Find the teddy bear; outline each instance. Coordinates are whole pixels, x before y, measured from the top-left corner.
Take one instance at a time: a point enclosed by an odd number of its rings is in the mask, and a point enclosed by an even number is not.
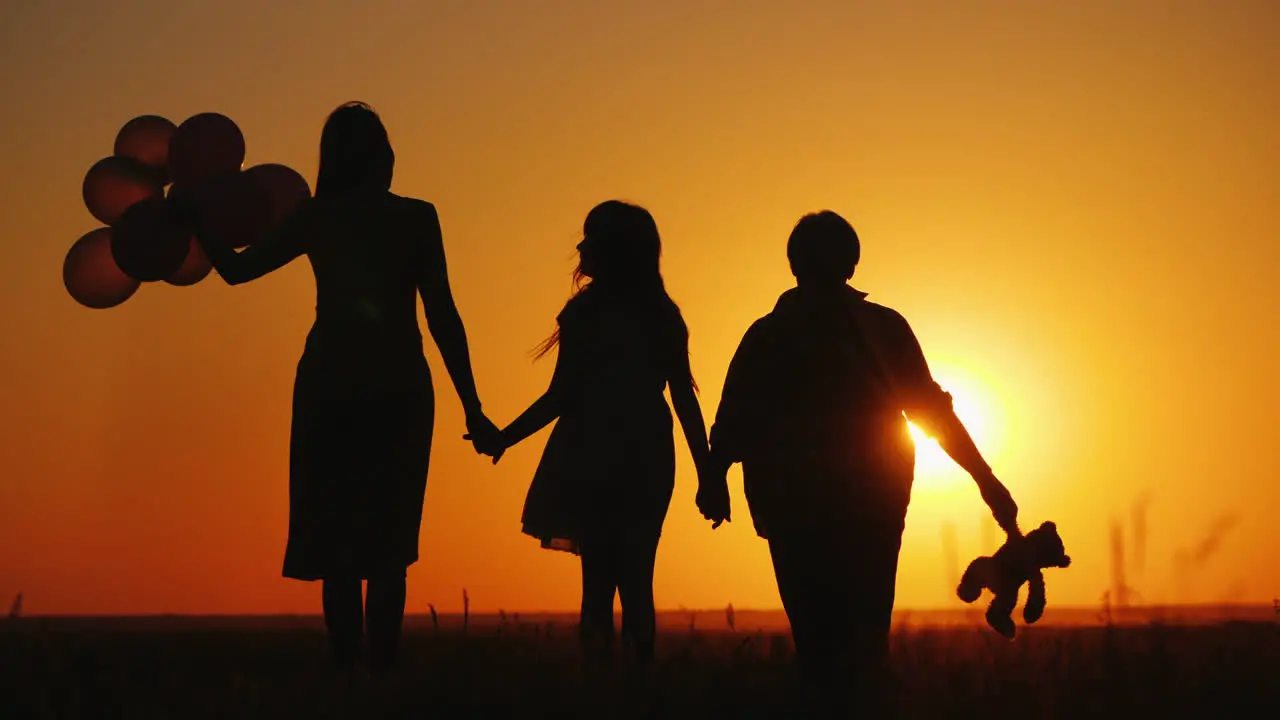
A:
[[[1064,545],[1054,522],[1046,522],[1024,535],[1011,535],[993,556],[982,556],[972,561],[964,572],[957,590],[958,597],[966,603],[973,603],[979,598],[983,589],[991,590],[994,596],[986,612],[986,619],[990,627],[1011,640],[1016,632],[1012,614],[1017,602],[1019,591],[1023,583],[1030,582],[1029,594],[1024,607],[1023,618],[1029,624],[1035,623],[1042,616],[1046,603],[1044,578],[1041,569],[1052,567],[1068,568],[1072,560],[1065,553]]]

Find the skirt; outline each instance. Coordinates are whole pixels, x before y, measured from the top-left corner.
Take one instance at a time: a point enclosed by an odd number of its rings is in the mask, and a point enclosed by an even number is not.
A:
[[[651,411],[634,415],[623,422],[611,422],[606,418],[572,415],[560,418],[551,433],[527,494],[522,519],[522,532],[540,540],[543,547],[578,554],[584,536],[631,537],[656,541],[660,536],[674,488],[675,456],[672,419],[663,400],[660,412]]]
[[[418,559],[418,543],[434,420],[434,397],[430,373],[419,339],[417,344],[331,343],[340,349],[330,350],[309,337],[307,349],[299,363],[294,387],[290,458],[290,509],[288,539],[282,575],[303,581],[330,578],[352,579],[402,571]]]

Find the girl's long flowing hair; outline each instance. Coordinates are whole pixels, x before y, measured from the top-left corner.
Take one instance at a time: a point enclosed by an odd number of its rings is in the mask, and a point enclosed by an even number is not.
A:
[[[573,275],[574,291],[566,305],[562,318],[577,308],[587,309],[598,304],[625,304],[646,309],[645,316],[653,318],[655,323],[676,322],[681,333],[687,332],[678,307],[667,291],[660,271],[661,239],[654,217],[645,208],[618,200],[609,200],[598,205],[589,212],[584,222],[583,235],[593,243],[594,265],[590,279],[584,272],[581,256]],[[535,358],[541,358],[559,345],[562,329],[558,323],[557,329],[535,350]]]

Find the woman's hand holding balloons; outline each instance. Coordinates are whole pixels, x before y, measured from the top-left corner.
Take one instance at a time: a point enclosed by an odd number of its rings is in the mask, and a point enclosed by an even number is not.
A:
[[[312,193],[304,177],[286,166],[270,163],[244,169],[245,138],[232,119],[217,113],[200,113],[177,125],[158,115],[143,115],[130,120],[118,132],[111,155],[93,164],[82,183],[82,198],[91,215],[106,226],[80,237],[68,252],[63,265],[64,286],[75,301],[99,310],[116,306],[133,296],[142,283],[162,281],[175,286],[195,285],[209,275],[213,265],[194,236],[197,227],[210,238],[233,248],[244,248],[265,236]]]

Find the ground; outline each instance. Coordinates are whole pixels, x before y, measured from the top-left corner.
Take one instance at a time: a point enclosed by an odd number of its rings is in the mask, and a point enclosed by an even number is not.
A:
[[[94,622],[23,619],[0,628],[1,718],[226,718],[433,717],[526,715],[536,717],[775,717],[796,715],[790,644],[785,632],[662,629],[656,673],[642,691],[633,690],[609,673],[587,674],[580,665],[572,624],[524,621],[473,627],[413,625],[406,636],[402,671],[383,685],[340,683],[325,664],[323,631],[313,624],[248,627],[213,623],[151,627],[119,627]],[[904,717],[1065,718],[1237,716],[1280,716],[1280,623],[1263,621],[1213,624],[1022,628],[1012,643],[979,626],[945,628],[899,627],[894,634],[892,656],[900,709]]]

